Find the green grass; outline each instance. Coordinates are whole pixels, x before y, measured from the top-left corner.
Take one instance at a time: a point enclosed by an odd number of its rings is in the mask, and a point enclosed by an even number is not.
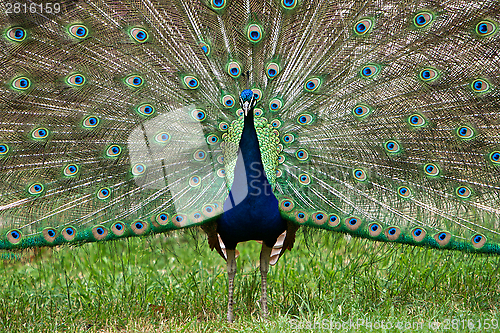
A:
[[[227,280],[224,261],[216,253],[209,250],[202,232],[175,233],[146,238],[85,245],[74,248],[64,247],[21,253],[21,259],[9,260],[4,252],[0,265],[0,332],[288,332],[335,331],[335,324],[363,321],[377,325],[390,322],[394,325],[414,325],[410,330],[408,326],[393,327],[386,332],[436,331],[441,332],[467,331],[462,327],[471,322],[476,325],[470,332],[491,331],[476,326],[500,319],[500,257],[475,255],[372,242],[314,230],[299,233],[295,248],[289,252],[269,271],[269,285],[270,321],[262,320],[260,314],[260,276],[258,265],[260,245],[254,242],[239,245],[238,271],[235,282],[236,320],[234,324],[226,323]],[[445,322],[450,319],[449,329],[430,330],[431,322]],[[370,331],[368,326],[344,326],[349,332]],[[333,329],[320,329],[320,325],[332,325]],[[308,325],[316,325],[316,329],[307,329]]]

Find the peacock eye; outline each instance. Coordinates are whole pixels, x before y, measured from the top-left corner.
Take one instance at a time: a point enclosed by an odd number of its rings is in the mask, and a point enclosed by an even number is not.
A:
[[[422,70],[419,75],[420,79],[426,82],[431,82],[435,80],[439,77],[439,75],[438,71],[432,68],[426,68]]]
[[[424,171],[426,175],[431,176],[438,176],[440,172],[439,168],[435,164],[431,163],[424,165]]]
[[[120,146],[116,145],[110,145],[106,151],[106,155],[109,157],[116,157],[120,155],[122,150]]]
[[[471,189],[465,186],[461,186],[457,187],[455,191],[456,191],[457,196],[463,199],[465,199],[469,198],[472,194],[472,193]]]
[[[426,27],[427,26],[431,23],[433,19],[433,15],[431,13],[427,12],[421,12],[415,15],[413,20],[415,27],[420,28]]]
[[[139,28],[132,28],[130,31],[130,36],[136,41],[140,43],[146,42],[148,38],[148,34],[145,29]]]
[[[9,146],[5,144],[0,144],[0,157],[7,154],[9,150]]]
[[[247,32],[247,36],[251,43],[256,43],[262,40],[262,28],[257,24],[251,24],[248,28]]]
[[[269,109],[272,111],[277,111],[281,109],[283,103],[280,99],[276,98],[275,98],[271,100],[269,104]]]
[[[198,150],[193,153],[193,158],[197,161],[204,161],[206,159],[207,155],[206,151],[201,149]]]
[[[11,40],[16,42],[20,42],[24,40],[26,37],[26,32],[23,28],[19,27],[15,27],[8,30],[6,34],[7,38]]]
[[[381,69],[377,66],[372,64],[368,64],[370,65],[367,65],[362,68],[360,73],[363,78],[371,78],[375,76],[380,70]]]
[[[485,236],[479,234],[475,234],[471,239],[472,243],[475,248],[479,249],[483,247],[487,240]]]
[[[269,79],[273,79],[279,74],[280,70],[280,68],[278,64],[273,62],[271,63],[269,63],[266,68],[266,75],[267,75]]]
[[[228,64],[227,71],[230,76],[234,78],[238,78],[241,74],[241,67],[238,62],[233,61]]]
[[[272,121],[271,124],[273,128],[277,128],[281,127],[281,121],[276,119]]]
[[[196,109],[191,112],[191,115],[193,118],[194,119],[201,122],[202,121],[206,119],[206,114],[204,110],[198,109]]]
[[[219,139],[218,135],[212,134],[207,137],[207,143],[211,145],[218,143]]]
[[[144,174],[146,170],[146,166],[142,163],[137,163],[135,164],[134,164],[131,171],[133,176],[139,176]]]
[[[393,140],[390,140],[386,142],[384,146],[387,152],[393,154],[400,152],[401,148],[398,142],[397,142]]]
[[[85,118],[83,122],[83,126],[86,128],[93,128],[97,126],[98,126],[99,122],[99,118],[98,118],[94,116],[89,116]]]
[[[318,78],[312,78],[307,81],[306,82],[304,86],[305,90],[309,92],[313,92],[317,90],[321,84],[321,80]]]
[[[356,180],[362,182],[366,180],[367,179],[367,175],[365,171],[362,169],[354,169],[353,171],[353,175]]]
[[[212,8],[216,9],[217,10],[225,8],[226,2],[225,0],[211,0],[211,4]]]
[[[142,104],[137,107],[137,112],[142,116],[147,117],[153,114],[155,111],[154,107],[150,104]]]
[[[200,42],[199,45],[202,50],[206,56],[209,56],[210,54],[211,49],[209,44],[204,42]]]
[[[313,121],[313,117],[309,114],[302,114],[298,116],[297,121],[300,125],[310,125]]]
[[[144,81],[140,76],[136,75],[130,75],[132,76],[128,76],[125,80],[125,82],[128,86],[136,88],[142,86],[144,82]]]
[[[282,204],[280,204],[283,211],[290,211],[294,208],[294,204],[291,200],[287,199],[284,200],[280,203]]]
[[[32,138],[36,140],[42,140],[47,138],[49,134],[49,131],[45,128],[38,128],[34,130],[33,130],[31,134]]]
[[[398,188],[398,195],[403,198],[407,198],[411,196],[411,190],[406,186],[402,186]]]
[[[462,126],[458,128],[456,132],[460,139],[469,139],[473,137],[474,136],[474,132],[470,127],[466,126]]]
[[[33,195],[37,195],[41,194],[44,190],[44,185],[40,183],[33,183],[28,189],[29,194]]]
[[[373,23],[371,19],[362,19],[355,24],[355,29],[354,29],[356,34],[361,36],[366,34],[371,30]]]
[[[125,228],[124,224],[120,222],[117,222],[113,224],[111,228],[112,232],[117,236],[122,236],[125,232]]]
[[[426,123],[426,122],[425,118],[418,114],[412,114],[408,119],[409,124],[414,127],[421,127],[425,125]]]
[[[235,104],[235,100],[233,96],[229,95],[225,95],[222,99],[222,103],[224,107],[230,108],[234,106]]]
[[[155,141],[159,143],[165,143],[170,139],[170,135],[168,133],[164,132],[159,132],[155,137]]]
[[[483,20],[476,25],[476,32],[479,36],[484,37],[490,36],[490,35],[494,34],[497,29],[496,24],[491,21],[489,21]]]
[[[88,29],[83,25],[79,24],[76,24],[69,27],[68,32],[74,37],[79,39],[83,39],[87,37],[89,32],[88,33]]]
[[[303,161],[307,160],[309,156],[307,151],[304,149],[300,149],[296,151],[296,157],[299,161]]]
[[[193,76],[189,75],[186,76],[182,78],[185,85],[188,89],[197,89],[199,86],[199,82],[197,78]]]
[[[290,144],[291,143],[294,141],[294,137],[293,134],[285,134],[282,139],[284,143]]]
[[[295,8],[297,1],[295,0],[281,0],[281,4],[284,9],[288,9],[289,10]]]
[[[222,122],[220,123],[219,124],[219,129],[224,132],[228,130],[229,126],[226,122]]]
[[[478,93],[482,93],[486,92],[490,89],[490,85],[489,84],[486,80],[482,79],[476,79],[471,83],[471,87],[474,92]]]
[[[365,105],[356,105],[353,110],[353,114],[355,117],[360,119],[364,118],[370,114],[371,110],[371,108]]]
[[[104,200],[110,197],[111,193],[111,190],[108,188],[102,188],[98,190],[97,195],[98,199],[103,200]]]
[[[79,167],[75,164],[70,164],[66,166],[63,171],[64,175],[69,177],[74,176],[78,173],[79,169]]]
[[[309,175],[305,174],[300,174],[298,178],[299,179],[299,183],[303,185],[309,185],[311,183],[311,179]]]
[[[14,79],[11,84],[11,86],[13,89],[23,91],[21,90],[26,90],[31,87],[31,82],[29,78],[25,77],[21,77]]]
[[[489,160],[495,164],[500,164],[500,151],[494,151],[489,154]]]

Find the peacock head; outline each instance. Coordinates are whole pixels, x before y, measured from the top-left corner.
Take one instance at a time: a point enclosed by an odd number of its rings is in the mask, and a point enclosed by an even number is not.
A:
[[[248,112],[254,108],[256,104],[257,101],[255,96],[252,90],[248,89],[246,89],[241,92],[240,97],[240,104],[243,110],[244,110],[245,116],[247,116]]]

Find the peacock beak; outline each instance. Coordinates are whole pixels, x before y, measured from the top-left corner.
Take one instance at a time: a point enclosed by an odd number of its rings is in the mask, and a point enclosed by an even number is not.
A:
[[[240,97],[240,104],[244,112],[245,117],[246,116],[248,115],[248,111],[252,108],[251,103],[248,101],[243,101]]]

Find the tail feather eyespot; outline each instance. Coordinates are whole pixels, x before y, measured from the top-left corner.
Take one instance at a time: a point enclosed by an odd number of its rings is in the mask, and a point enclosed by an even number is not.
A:
[[[451,238],[451,234],[445,231],[443,231],[434,235],[434,238],[440,246],[445,246],[450,242]]]
[[[362,223],[361,219],[357,217],[352,216],[347,218],[346,217],[345,224],[346,226],[349,230],[354,231],[358,229],[361,225]]]
[[[22,241],[22,235],[20,231],[18,230],[10,230],[7,234],[7,238],[10,243],[12,244],[16,244]]]
[[[387,238],[392,241],[394,241],[398,239],[401,233],[401,231],[399,227],[390,227],[386,229],[384,233]]]
[[[417,242],[421,242],[426,236],[426,231],[422,228],[416,228],[412,230],[411,233],[412,238]]]
[[[74,24],[68,28],[68,33],[69,31],[70,35],[78,39],[85,39],[88,35],[89,33],[88,28],[83,25],[79,24]]]
[[[370,19],[368,17],[357,22],[356,23],[354,27],[354,31],[357,35],[361,36],[365,35],[371,31],[373,25],[373,21]]]
[[[209,44],[205,42],[200,42],[199,45],[202,50],[205,54],[207,56],[209,56],[211,51],[211,49]]]
[[[375,237],[379,236],[382,232],[382,227],[380,224],[376,223],[372,223],[368,226],[368,230],[371,237]]]
[[[227,71],[230,76],[234,78],[238,78],[241,74],[241,68],[240,64],[235,61],[233,61],[229,63],[227,67]]]
[[[372,64],[367,64],[369,65],[366,65],[361,69],[360,74],[362,78],[371,78],[375,76],[379,73],[380,69],[380,67],[376,65]]]
[[[132,75],[125,78],[125,83],[129,86],[135,88],[142,86],[144,83],[144,81],[142,77],[138,75]]]
[[[70,164],[66,166],[65,167],[63,170],[64,175],[68,177],[76,176],[79,170],[79,169],[78,165],[74,164]]]
[[[198,79],[195,77],[191,75],[188,75],[183,77],[183,82],[186,88],[193,90],[198,88],[200,84]]]
[[[25,77],[20,77],[16,78],[12,81],[11,86],[14,89],[19,91],[23,91],[29,89],[31,86],[31,82],[29,78]]]
[[[77,233],[76,229],[74,227],[68,226],[69,227],[65,227],[62,232],[63,238],[67,241],[71,241],[76,237]]]
[[[476,25],[476,29],[475,29],[477,34],[482,37],[487,37],[493,35],[497,30],[497,25],[492,21],[486,20],[482,20]]]
[[[151,104],[147,103],[146,103],[138,106],[137,109],[138,114],[145,117],[148,117],[154,114],[155,113],[155,109]]]
[[[309,92],[313,92],[319,89],[319,88],[321,84],[321,79],[319,78],[312,78],[308,80],[307,80],[304,85],[305,90]]]
[[[250,24],[247,30],[247,36],[250,42],[255,43],[257,43],[261,41],[263,37],[263,32],[261,27],[257,24]]]
[[[94,226],[91,231],[92,231],[92,234],[97,241],[105,239],[108,235],[108,230],[103,226]]]
[[[269,79],[273,79],[278,76],[278,75],[280,72],[280,67],[277,63],[273,62],[270,62],[266,67],[266,74]]]
[[[11,41],[20,42],[26,39],[27,34],[25,29],[20,27],[12,27],[14,28],[10,28],[6,33],[7,38],[11,40]]]
[[[478,249],[482,248],[485,244],[487,240],[486,237],[480,234],[475,234],[471,239],[472,245],[477,249]]]
[[[83,127],[86,128],[94,128],[98,126],[100,121],[101,120],[97,117],[93,116],[87,116],[83,121]]]
[[[130,35],[135,41],[139,43],[143,43],[147,41],[149,37],[147,32],[145,29],[141,28],[132,28],[129,33]]]
[[[112,231],[114,235],[118,236],[122,236],[125,232],[126,231],[125,224],[121,222],[117,222],[112,225],[111,230]]]
[[[134,234],[139,235],[141,235],[147,232],[148,228],[148,223],[144,221],[140,220],[132,223],[131,223],[130,227]]]
[[[416,28],[423,28],[429,25],[433,20],[433,14],[429,12],[420,12],[416,14],[413,19],[413,22]]]
[[[331,227],[335,227],[339,226],[340,222],[341,222],[340,217],[336,214],[331,214],[328,219],[328,225]]]
[[[287,212],[293,210],[294,206],[294,204],[292,200],[290,199],[285,199],[281,201],[280,206],[281,210]]]
[[[53,243],[57,237],[57,232],[54,228],[50,228],[50,227],[42,230],[42,235],[45,240],[49,243]]]
[[[67,84],[74,87],[79,87],[84,85],[86,81],[86,79],[83,75],[79,74],[73,74],[69,76],[66,79]]]

